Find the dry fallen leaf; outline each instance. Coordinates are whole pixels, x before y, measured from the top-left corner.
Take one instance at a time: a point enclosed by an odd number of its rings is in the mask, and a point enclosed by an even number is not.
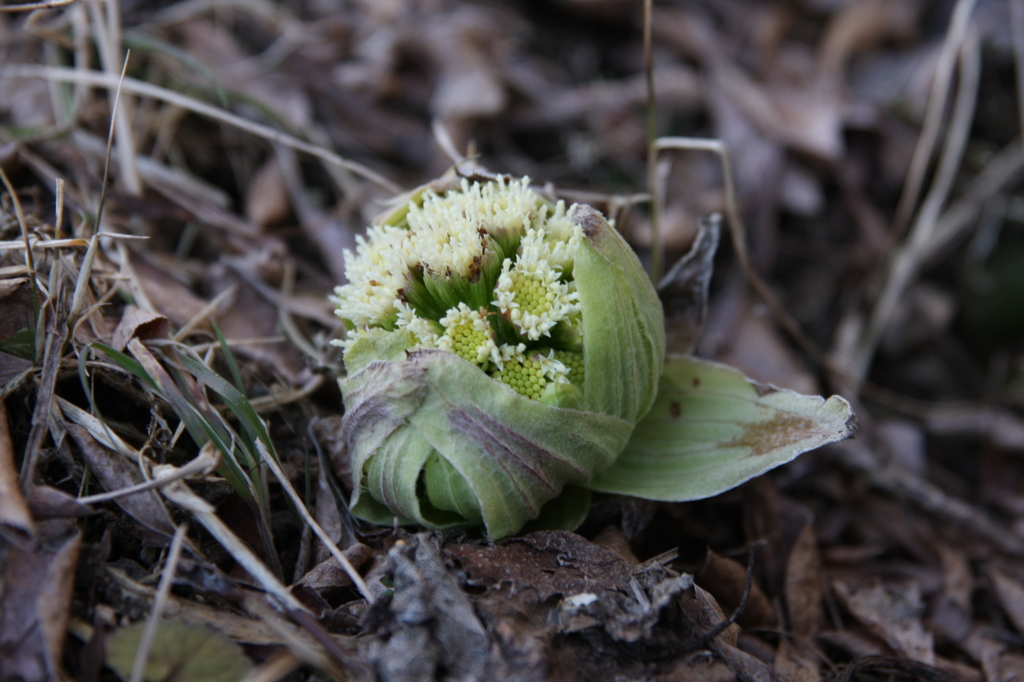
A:
[[[172,679],[178,682],[234,682],[245,676],[252,667],[240,646],[220,632],[209,626],[191,624],[176,620],[166,620],[158,625],[149,652],[143,675],[146,682],[161,682]],[[137,650],[142,639],[146,624],[140,623],[116,630],[106,641],[107,663],[124,681],[130,678]]]
[[[142,483],[142,476],[121,455],[104,447],[93,438],[85,428],[73,423],[65,423],[64,427],[71,436],[80,449],[91,470],[106,491],[111,492]],[[153,543],[162,546],[174,533],[175,527],[157,492],[153,489],[116,498],[115,503],[146,531],[143,536]]]
[[[288,190],[280,165],[277,160],[272,158],[265,163],[257,172],[246,193],[245,214],[249,221],[263,228],[285,219],[291,211]]]
[[[82,536],[70,521],[55,520],[37,524],[37,542],[31,550],[10,546],[7,550],[6,564],[2,577],[3,592],[0,596],[0,679],[39,682],[57,679],[66,633],[69,606],[74,585],[74,578]]]
[[[1002,608],[1019,633],[1024,633],[1024,588],[1019,581],[1012,578],[997,568],[992,568],[989,572]]]
[[[816,543],[813,523],[809,519],[798,535],[791,549],[786,564],[784,583],[784,595],[790,630],[797,641],[806,641],[812,639],[821,629],[823,622],[823,600],[821,562]],[[801,654],[807,654],[798,647]]]
[[[973,582],[970,565],[964,553],[944,543],[938,546],[942,571],[942,590],[933,601],[929,621],[930,625],[945,636],[956,641],[964,639],[970,632],[974,618],[972,604]]]
[[[919,662],[934,665],[935,659],[933,637],[923,626],[920,617],[923,606],[919,589],[913,584],[903,587],[875,583],[865,586],[854,586],[835,579],[833,586],[835,594],[856,619],[870,631],[900,654]]]
[[[35,534],[33,520],[27,503],[21,492],[18,473],[15,467],[15,452],[9,429],[5,402],[0,398],[0,535],[12,542],[23,545],[32,541]]]
[[[127,305],[123,313],[121,319],[114,331],[111,341],[111,346],[117,350],[123,351],[133,337],[143,340],[161,339],[166,337],[170,330],[170,324],[168,319],[160,314],[142,310],[133,305]]]

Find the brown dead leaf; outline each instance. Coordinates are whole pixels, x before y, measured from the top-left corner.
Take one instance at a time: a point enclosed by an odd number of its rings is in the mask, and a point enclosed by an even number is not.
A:
[[[39,523],[37,527],[38,543],[30,550],[10,546],[2,579],[3,592],[0,596],[0,679],[39,682],[57,679],[66,632],[68,613],[74,582],[74,574],[81,542],[81,535],[71,522],[55,520]]]
[[[249,221],[261,227],[265,227],[283,220],[290,214],[291,207],[287,185],[280,165],[276,159],[272,157],[257,172],[246,192],[245,209],[245,214]]]
[[[739,680],[746,682],[772,682],[776,679],[771,666],[741,649],[731,645],[716,641],[710,647],[726,664]]]
[[[329,461],[325,456],[321,458],[321,465],[318,469],[316,497],[313,512],[314,518],[332,540],[341,548],[346,549],[356,542],[351,524],[343,522],[339,508],[339,502],[336,498],[334,492],[326,478],[327,474],[325,466]],[[317,542],[314,555],[316,562],[321,563],[327,560],[331,554],[322,542]]]
[[[33,301],[32,290],[27,278],[21,277],[0,280],[0,341],[6,340],[16,333],[26,328],[35,329],[35,320],[34,305],[43,301],[41,293],[38,301]]]
[[[700,231],[690,251],[673,266],[658,285],[658,291],[665,313],[666,341],[669,353],[689,354],[695,345],[707,313],[707,300],[710,283],[714,268],[713,263],[720,236],[720,218],[713,217],[702,221]]]
[[[784,596],[790,631],[799,640],[807,640],[814,637],[821,629],[823,621],[823,597],[820,555],[817,548],[813,523],[809,519],[792,546],[786,565],[784,581]]]
[[[276,246],[270,246],[265,250],[255,251],[241,259],[231,260],[229,268],[219,263],[210,268],[210,287],[213,292],[219,293],[236,284],[237,291],[229,303],[218,313],[217,322],[226,338],[239,340],[262,339],[279,334],[278,305],[269,297],[274,290],[266,281],[279,277],[282,253]],[[286,342],[242,344],[233,345],[232,350],[256,361],[271,371],[284,377],[294,385],[300,383],[299,376],[304,366],[303,356],[295,346]]]
[[[594,544],[602,546],[614,552],[631,566],[635,566],[640,563],[630,547],[629,542],[620,528],[616,526],[608,525],[594,539]]]
[[[1001,657],[1008,647],[1006,642],[995,639],[986,633],[987,628],[977,624],[972,632],[961,644],[964,650],[975,660],[980,663],[986,678],[987,682],[1002,682],[1003,678],[1001,674]]]
[[[500,25],[495,14],[477,11],[469,6],[460,6],[430,22],[426,29],[424,46],[431,54],[439,71],[437,83],[431,101],[431,108],[435,115],[445,121],[459,121],[478,117],[493,116],[505,108],[507,100],[505,86],[495,65],[492,54],[496,43],[505,37],[509,27]]]
[[[0,279],[0,301],[2,301],[12,294],[18,291],[22,285],[27,283],[29,280],[25,277],[13,277],[15,278]]]
[[[1024,588],[1019,581],[1012,578],[997,568],[991,567],[989,573],[1001,607],[1019,633],[1024,633]]]
[[[835,594],[855,618],[870,631],[899,653],[914,660],[934,666],[935,658],[932,634],[923,627],[920,617],[923,606],[919,589],[914,583],[904,587],[876,583],[866,586],[852,586],[840,580],[834,580],[833,587]]]
[[[704,567],[696,577],[697,583],[713,595],[726,611],[732,612],[739,607],[746,582],[746,567],[736,560],[718,555],[709,549]],[[755,578],[752,582],[745,609],[740,615],[737,622],[744,628],[773,627],[777,621],[770,602]]]
[[[180,327],[197,315],[206,306],[206,302],[195,294],[190,287],[185,284],[157,260],[146,255],[133,253],[131,263],[139,284],[153,306],[155,312],[166,316],[176,327]]]
[[[129,304],[125,308],[120,321],[113,334],[111,342],[111,346],[117,350],[124,351],[129,341],[133,338],[144,340],[161,339],[166,338],[170,330],[169,320],[164,315],[143,310]]]
[[[22,545],[31,542],[35,534],[34,526],[29,508],[21,492],[18,473],[15,467],[15,458],[14,445],[10,434],[5,402],[0,398],[0,534],[10,541]]]
[[[767,316],[752,305],[748,299],[735,323],[728,347],[723,349],[719,359],[727,364],[733,365],[755,380],[807,394],[820,393],[817,381],[793,354],[791,347],[785,344]]]
[[[28,371],[32,370],[34,366],[31,361],[4,352],[0,352],[0,389],[6,389],[10,383],[19,377],[23,377]]]
[[[816,61],[821,71],[836,82],[840,82],[847,63],[850,58],[883,42],[894,40],[907,40],[915,35],[922,3],[917,0],[866,0],[866,1],[847,3],[832,17],[822,39]]]
[[[93,515],[100,513],[86,505],[79,503],[76,498],[56,488],[44,485],[35,485],[31,490],[28,500],[29,509],[36,520],[45,520],[57,518],[74,518]]]
[[[288,123],[295,130],[305,129],[312,124],[312,106],[308,93],[302,86],[301,81],[279,72],[267,71],[260,60],[254,58],[233,33],[220,30],[216,22],[208,19],[198,19],[184,23],[179,27],[187,49],[192,56],[204,62],[220,85],[226,89],[243,95],[269,109]],[[284,28],[283,22],[274,29]]]
[[[846,629],[824,631],[818,635],[818,639],[847,653],[854,658],[859,658],[873,656],[881,656],[889,653],[890,649],[878,641],[859,630]]]
[[[774,673],[781,682],[816,682],[820,679],[818,659],[812,655],[805,655],[797,652],[791,644],[789,638],[783,637],[780,641],[773,663]]]
[[[65,422],[64,427],[78,445],[90,468],[106,491],[112,492],[141,483],[142,479],[138,472],[119,454],[100,445],[89,433],[86,429],[76,424]],[[155,489],[120,497],[115,500],[117,505],[142,527],[144,540],[152,544],[163,545],[174,533],[175,528]]]
[[[972,604],[973,580],[970,566],[964,553],[945,544],[939,544],[938,548],[942,572],[942,589],[933,602],[929,618],[930,626],[954,641],[960,641],[970,633],[974,619]]]
[[[695,585],[692,593],[686,593],[680,598],[679,603],[684,614],[691,627],[691,638],[695,641],[701,640],[717,629],[729,617],[710,593],[699,586]],[[715,642],[732,648],[737,645],[741,628],[737,624],[733,623],[715,637]]]
[[[322,590],[342,587],[351,584],[351,579],[335,558],[332,557],[320,563],[308,572],[297,584],[316,590]],[[361,544],[355,544],[341,552],[348,559],[350,564],[358,571],[374,553],[368,546]]]
[[[705,652],[698,652],[684,658],[675,664],[673,668],[664,674],[654,678],[659,682],[736,682],[737,676],[724,661]]]
[[[764,85],[756,82],[734,66],[721,62],[713,73],[713,85],[726,95],[743,113],[747,119],[765,135],[777,143],[823,159],[837,160],[844,150],[841,104],[838,93],[826,88],[798,88],[780,85]]]

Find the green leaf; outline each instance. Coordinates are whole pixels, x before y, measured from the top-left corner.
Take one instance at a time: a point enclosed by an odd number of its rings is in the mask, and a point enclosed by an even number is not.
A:
[[[559,496],[545,504],[537,518],[527,523],[522,530],[522,534],[529,534],[537,531],[554,530],[575,530],[586,518],[590,510],[592,499],[591,491],[582,487],[570,485],[566,487]]]
[[[208,626],[190,624],[179,621],[163,621],[158,625],[142,678],[148,682],[159,682],[170,679],[180,682],[234,682],[245,676],[252,667],[239,645],[220,632]],[[145,628],[145,622],[116,630],[106,641],[107,663],[122,680],[129,680],[137,650]]]
[[[598,474],[588,487],[596,491],[622,494],[662,501],[687,501],[716,495],[796,458],[801,453],[850,436],[855,428],[855,418],[848,403],[842,397],[820,398],[757,384],[730,367],[683,356],[668,357],[656,400],[650,412],[639,422],[623,453],[612,466]]]
[[[627,440],[633,424],[612,416],[560,408],[525,398],[481,372],[477,366],[445,351],[424,350],[409,353],[405,361],[373,363],[341,383],[347,406],[343,424],[356,482],[352,503],[353,513],[372,522],[396,516],[433,528],[477,525],[476,506],[492,540],[517,532],[525,522],[538,516],[544,504],[558,495],[566,485],[585,483],[595,471],[610,465]],[[424,468],[434,452],[450,466],[443,476],[425,476]],[[434,506],[430,499],[458,501],[448,507],[475,507],[467,517]],[[451,492],[451,483],[461,488],[463,480],[476,499],[476,505],[465,505],[462,490]],[[426,484],[450,486],[448,490],[425,491]]]
[[[582,226],[584,236],[577,254],[574,269],[582,309],[585,371],[582,410],[615,416],[634,423],[647,412],[655,398],[665,350],[664,320],[660,301],[650,281],[631,248],[595,209],[580,205],[570,217]]]
[[[0,351],[4,352],[19,358],[30,361],[34,361],[35,347],[35,333],[34,329],[26,327],[16,332],[0,342]]]
[[[91,346],[102,352],[109,357],[125,370],[131,373],[148,385],[152,389],[159,390],[159,386],[147,370],[138,361],[122,352],[115,349],[100,342],[94,342]]]
[[[353,375],[359,370],[376,361],[397,361],[405,359],[406,351],[415,344],[414,337],[408,329],[390,331],[378,328],[371,328],[362,334],[345,353],[345,367],[349,376]]]

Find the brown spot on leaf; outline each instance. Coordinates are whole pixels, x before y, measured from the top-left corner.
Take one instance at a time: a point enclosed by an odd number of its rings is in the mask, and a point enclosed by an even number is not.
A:
[[[762,456],[780,448],[796,443],[802,439],[810,432],[814,431],[816,427],[815,421],[809,418],[789,413],[781,413],[771,420],[753,423],[746,426],[744,433],[731,441],[726,445],[751,448],[750,457]]]
[[[589,206],[581,204],[575,207],[570,215],[570,219],[580,225],[586,238],[593,241],[598,237],[602,229],[603,218],[596,210]]]
[[[669,410],[671,418],[676,418],[680,417],[681,413],[681,406],[679,402],[673,401],[670,405]]]
[[[692,384],[693,388],[697,388],[701,385],[701,381],[700,378],[695,376],[692,380]]]

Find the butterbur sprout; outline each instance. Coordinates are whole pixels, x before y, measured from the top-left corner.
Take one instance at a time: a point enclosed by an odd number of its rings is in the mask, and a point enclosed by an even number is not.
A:
[[[837,396],[826,400],[755,385],[730,368],[685,357],[665,356],[664,320],[660,300],[635,254],[601,214],[589,206],[552,203],[530,188],[528,178],[446,179],[421,189],[370,229],[345,256],[348,283],[336,288],[332,300],[348,331],[342,345],[347,376],[340,382],[346,407],[342,429],[353,475],[352,513],[380,524],[413,523],[435,529],[481,525],[492,540],[516,533],[530,520],[547,527],[575,527],[589,508],[591,489],[665,500],[695,499],[717,494],[817,446],[848,436],[852,420],[848,404]]]

